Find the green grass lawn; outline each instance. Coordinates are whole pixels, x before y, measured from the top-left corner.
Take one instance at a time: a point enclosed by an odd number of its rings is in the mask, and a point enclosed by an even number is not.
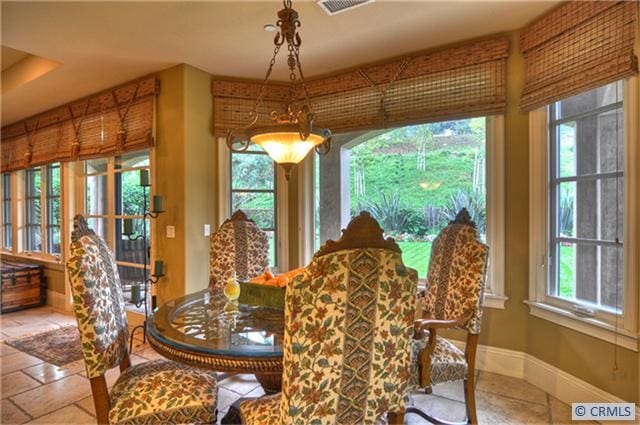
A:
[[[405,266],[412,268],[418,271],[419,278],[426,278],[427,271],[431,252],[431,242],[397,242],[402,251],[402,256]]]
[[[560,246],[560,267],[559,271],[560,291],[560,296],[564,298],[575,298],[575,269],[576,265],[575,252],[575,245],[570,245],[568,246]]]

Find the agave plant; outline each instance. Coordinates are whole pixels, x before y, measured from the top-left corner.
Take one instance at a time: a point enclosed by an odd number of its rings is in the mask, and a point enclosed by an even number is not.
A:
[[[380,192],[377,201],[364,201],[361,205],[361,209],[368,211],[380,224],[383,229],[387,232],[400,231],[404,231],[410,226],[412,218],[412,212],[404,206],[397,193],[388,194]]]
[[[459,211],[463,208],[467,209],[472,219],[476,224],[479,233],[484,234],[486,233],[486,206],[484,193],[474,190],[460,191],[452,196],[443,210],[443,215],[447,221],[453,221]]]

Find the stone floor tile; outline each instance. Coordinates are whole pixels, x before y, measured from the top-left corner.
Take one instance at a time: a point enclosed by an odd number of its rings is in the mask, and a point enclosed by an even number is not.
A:
[[[480,391],[476,391],[476,400],[478,420],[481,424],[549,424],[549,410],[546,404],[533,403],[513,398],[508,398],[497,394]]]
[[[84,398],[76,402],[75,404],[83,409],[93,416],[95,416],[95,406],[93,396],[89,396]]]
[[[466,416],[466,411],[464,403],[449,399],[432,395],[428,395],[422,392],[416,392],[411,394],[410,400],[406,407],[413,406],[434,417],[451,422],[461,422],[465,420]],[[406,416],[416,423],[427,423],[413,413]]]
[[[2,375],[1,384],[0,388],[2,389],[1,398],[4,399],[36,387],[40,385],[40,382],[39,382],[20,371],[18,371],[13,373]]]
[[[219,410],[223,410],[228,408],[231,405],[239,398],[242,396],[237,393],[223,388],[218,388],[218,400],[217,404]]]
[[[2,399],[0,407],[0,423],[4,425],[15,424],[22,424],[30,420],[30,417],[22,411],[13,403],[7,399],[6,400]]]
[[[75,405],[70,405],[28,422],[28,424],[44,424],[53,425],[58,424],[62,425],[75,424],[81,425],[90,424],[95,424],[96,422],[95,418]]]
[[[255,389],[248,393],[243,396],[243,397],[248,398],[256,398],[265,395],[265,393],[261,385],[260,385],[255,388]]]
[[[546,393],[537,387],[521,379],[501,375],[487,372],[480,372],[476,391],[482,391],[524,401],[545,405],[547,404]]]
[[[434,385],[433,388],[433,395],[446,398],[460,402],[464,402],[464,386],[463,381],[458,381],[450,382]]]
[[[156,352],[153,348],[147,345],[145,345],[138,349],[134,348],[133,353],[137,355],[145,358],[149,360],[165,359],[165,357]]]
[[[28,336],[37,334],[60,328],[60,325],[53,322],[43,321],[45,322],[30,323],[18,326],[14,326],[2,327],[2,332],[11,338],[15,338]]]
[[[78,375],[74,375],[22,393],[10,399],[30,415],[35,418],[54,411],[81,399],[91,394],[90,385],[88,380]]]
[[[2,375],[8,374],[33,365],[38,364],[44,361],[38,358],[19,351],[19,352],[5,356],[0,358],[0,364],[2,371]]]
[[[4,343],[0,343],[0,357],[12,354],[18,353],[20,351]]]
[[[244,395],[252,391],[260,385],[254,375],[250,374],[236,374],[229,377],[218,382],[218,386],[228,389],[241,395]]]
[[[62,366],[58,366],[45,362],[23,369],[22,371],[44,384],[52,382],[85,370],[84,361],[79,359],[78,361]]]

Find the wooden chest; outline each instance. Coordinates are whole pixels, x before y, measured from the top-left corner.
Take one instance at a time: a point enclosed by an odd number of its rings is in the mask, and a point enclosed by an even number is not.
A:
[[[5,313],[42,305],[46,304],[46,278],[44,275],[44,267],[41,265],[21,263],[3,260],[1,267],[1,280],[0,291],[1,313]]]

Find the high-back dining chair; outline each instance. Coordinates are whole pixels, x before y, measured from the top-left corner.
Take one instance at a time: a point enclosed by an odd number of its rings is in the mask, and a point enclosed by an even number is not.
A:
[[[311,263],[286,288],[285,326],[282,393],[241,401],[237,406],[243,424],[370,424],[387,413],[391,423],[403,423],[405,399],[410,377],[410,354],[414,320],[417,273],[403,265],[399,247],[392,239],[384,239],[378,223],[364,211],[351,221],[338,241],[329,241],[315,254]]]
[[[161,359],[131,366],[127,348],[128,328],[121,285],[114,256],[104,241],[91,230],[83,216],[75,216],[72,236],[71,253],[67,266],[73,298],[73,305],[80,334],[87,375],[90,380],[98,424],[215,423],[216,417],[217,387],[215,377],[206,372]],[[121,373],[109,393],[105,378],[105,372],[118,365]]]
[[[210,242],[210,280],[209,287],[214,288],[224,287],[226,280],[235,273],[238,280],[247,281],[264,273],[269,268],[269,247],[267,234],[259,228],[253,220],[249,219],[242,210],[237,210],[231,217],[224,222],[216,232],[211,235]]]
[[[452,222],[442,230],[432,244],[426,291],[422,294],[423,318],[416,321],[415,329],[416,337],[413,353],[414,362],[413,387],[423,388],[430,394],[432,386],[440,383],[463,380],[468,423],[477,423],[474,388],[475,372],[475,358],[482,313],[482,305],[489,251],[489,247],[481,242],[475,224],[471,219],[467,210],[463,208]],[[465,351],[463,352],[449,341],[437,335],[437,329],[461,329],[467,332]],[[408,412],[415,413],[431,421],[444,422],[418,409],[410,408]]]

